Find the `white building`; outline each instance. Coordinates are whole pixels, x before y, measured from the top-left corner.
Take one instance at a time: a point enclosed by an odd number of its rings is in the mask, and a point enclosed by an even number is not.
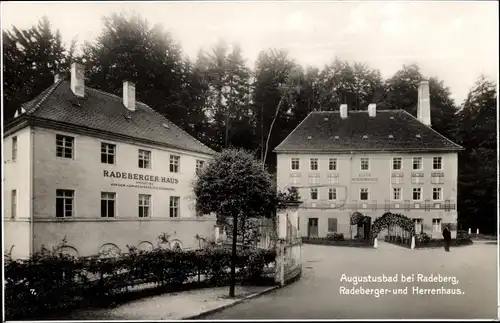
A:
[[[350,215],[357,211],[374,220],[386,212],[399,213],[413,219],[417,233],[425,232],[437,238],[442,237],[443,224],[451,224],[455,236],[457,219],[457,178],[458,168],[457,153],[463,148],[444,137],[431,128],[429,89],[427,81],[420,83],[417,119],[403,110],[377,111],[375,104],[371,104],[366,111],[348,111],[347,105],[341,105],[339,112],[311,112],[275,150],[277,154],[277,180],[279,189],[291,186],[298,187],[303,204],[299,210],[299,230],[302,236],[323,237],[330,232],[343,233],[345,237],[356,236],[366,237],[370,230],[370,224],[353,228],[350,224]]]
[[[141,102],[136,102],[134,83],[124,82],[122,97],[85,87],[83,67],[73,63],[70,81],[56,79],[55,83],[34,99],[21,107],[13,121],[4,127],[4,163],[5,177],[3,182],[4,202],[4,245],[7,252],[11,251],[13,257],[27,257],[42,247],[53,248],[66,239],[65,252],[85,256],[105,250],[126,251],[127,245],[151,249],[157,242],[157,237],[164,233],[170,236],[170,246],[176,244],[183,248],[191,248],[197,245],[196,234],[208,239],[212,237],[215,220],[214,216],[199,216],[195,215],[192,185],[196,170],[213,156],[213,151]]]

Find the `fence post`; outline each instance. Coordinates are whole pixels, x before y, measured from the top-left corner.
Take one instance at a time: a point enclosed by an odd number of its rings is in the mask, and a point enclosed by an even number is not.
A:
[[[285,271],[285,241],[280,239],[280,283],[281,287],[283,287],[285,283],[285,279],[284,275]]]
[[[479,228],[477,228],[477,230],[476,234],[479,234]]]

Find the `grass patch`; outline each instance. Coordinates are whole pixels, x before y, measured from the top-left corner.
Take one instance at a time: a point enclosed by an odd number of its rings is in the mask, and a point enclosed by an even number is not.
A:
[[[302,238],[302,242],[305,244],[324,245],[332,246],[347,247],[369,248],[373,248],[373,246],[370,240],[357,240],[353,239],[341,240],[332,240],[325,238]]]

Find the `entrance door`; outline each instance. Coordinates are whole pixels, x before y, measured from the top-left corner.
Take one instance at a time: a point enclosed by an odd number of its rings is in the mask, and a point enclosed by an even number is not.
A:
[[[309,218],[308,221],[308,237],[318,237],[318,218]]]

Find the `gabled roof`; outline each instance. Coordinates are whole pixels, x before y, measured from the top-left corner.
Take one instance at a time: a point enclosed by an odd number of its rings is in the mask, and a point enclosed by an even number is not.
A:
[[[370,117],[367,111],[349,111],[347,119],[342,119],[339,112],[312,112],[275,148],[274,152],[297,152],[322,151],[326,152],[369,151],[456,151],[464,149],[431,128],[423,124],[405,110],[378,110],[375,117]]]
[[[114,134],[132,138],[136,140],[207,154],[216,154],[213,150],[203,144],[145,104],[137,101],[135,111],[128,110],[124,105],[121,97],[85,86],[85,95],[82,99],[74,95],[70,88],[70,83],[65,80],[60,80],[44,91],[34,99],[22,105],[25,112],[11,122],[11,125],[24,116],[41,120],[39,124],[43,126],[44,121],[62,123],[73,126],[100,131],[110,134]]]

